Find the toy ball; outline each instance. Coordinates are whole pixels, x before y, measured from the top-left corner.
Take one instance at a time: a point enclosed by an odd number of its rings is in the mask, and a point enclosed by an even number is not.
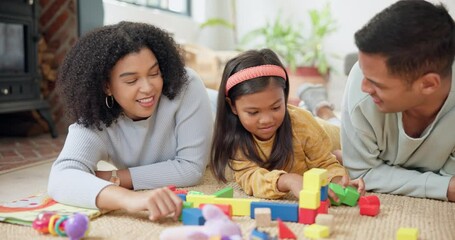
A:
[[[85,234],[88,229],[89,225],[89,220],[87,216],[83,214],[77,213],[74,214],[74,215],[69,218],[68,219],[65,224],[65,231],[68,237],[72,240],[78,240],[82,238]]]

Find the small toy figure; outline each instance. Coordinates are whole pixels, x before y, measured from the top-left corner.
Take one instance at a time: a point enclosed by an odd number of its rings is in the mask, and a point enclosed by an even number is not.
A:
[[[230,237],[230,239],[233,237],[238,237],[238,239],[241,239],[241,231],[239,226],[235,223],[230,220],[228,216],[225,215],[221,209],[213,205],[208,204],[203,206],[202,211],[204,217],[206,221],[203,226],[184,226],[169,228],[164,230],[160,235],[160,240],[191,240],[189,239],[207,240],[211,237],[216,236]]]

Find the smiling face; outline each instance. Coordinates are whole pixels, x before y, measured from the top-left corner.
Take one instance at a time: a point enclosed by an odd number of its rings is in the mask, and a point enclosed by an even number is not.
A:
[[[359,64],[364,76],[362,81],[361,90],[371,96],[374,102],[381,112],[387,113],[396,112],[401,112],[420,106],[422,103],[422,96],[418,87],[419,85],[419,80],[414,81],[410,86],[404,79],[402,79],[396,76],[391,76],[388,72],[386,65],[386,58],[379,55],[360,53],[359,54]]]
[[[152,51],[147,48],[143,48],[137,53],[131,53],[120,59],[115,65],[111,73],[111,78],[106,90],[106,95],[112,95],[116,101],[122,108],[126,116],[134,120],[140,120],[145,119],[151,116],[155,110],[162,92],[163,82],[158,63],[156,58]]]
[[[271,82],[263,91],[251,94],[243,95],[237,99],[233,105],[228,99],[228,101],[234,114],[237,115],[243,127],[257,138],[263,141],[271,139],[274,135],[276,131],[281,125],[284,119],[286,109],[285,98],[283,88]]]

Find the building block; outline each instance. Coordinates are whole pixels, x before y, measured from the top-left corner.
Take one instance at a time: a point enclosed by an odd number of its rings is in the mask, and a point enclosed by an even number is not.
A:
[[[204,193],[197,191],[192,190],[188,192],[187,195],[206,195]]]
[[[179,217],[179,221],[182,221],[183,211],[183,209],[188,208],[193,208],[193,203],[184,201],[183,204],[182,208],[182,212],[180,216]]]
[[[208,239],[211,240],[222,240],[222,237],[218,235],[216,236],[212,236]]]
[[[359,205],[366,204],[380,205],[380,201],[378,197],[375,195],[371,195],[367,196],[364,196],[360,197],[358,203]]]
[[[259,231],[259,230],[255,228],[255,230],[254,228],[250,235],[250,240],[269,240],[269,235],[265,232]]]
[[[177,189],[173,191],[175,194],[183,194],[187,195],[188,194],[188,190]]]
[[[328,184],[328,180],[327,169],[313,168],[303,173],[303,189],[311,190],[315,190],[319,191],[321,187],[326,185]]]
[[[330,200],[326,199],[328,200],[322,201],[320,202],[320,206],[317,210],[318,215],[319,214],[321,213],[323,214],[327,214],[328,212],[328,210],[330,206]]]
[[[259,199],[245,198],[217,198],[213,196],[213,202],[211,203],[220,204],[228,204],[232,206],[232,215],[235,216],[249,216],[251,212],[251,203],[254,202],[260,201]]]
[[[370,195],[370,196],[361,196],[358,202],[360,210],[360,215],[373,216],[375,216],[379,214],[380,210],[380,202],[378,197],[374,195]]]
[[[182,199],[182,201],[186,201],[186,194],[176,194],[178,197]]]
[[[345,192],[342,186],[338,184],[333,183],[329,183],[329,188],[338,196],[339,200],[338,202],[334,201],[333,199],[329,197],[331,204],[337,206],[341,205],[345,197]]]
[[[267,227],[271,226],[271,212],[270,208],[254,208],[254,217],[256,220],[256,227]]]
[[[330,228],[328,229],[333,229],[334,223],[334,216],[329,214],[318,214],[316,217],[315,222],[316,224],[326,226]]]
[[[260,202],[251,202],[251,212],[250,217],[254,219],[254,209],[257,208],[270,208],[272,220],[277,220],[275,219],[279,218],[284,221],[293,222],[298,222],[298,210],[299,208],[298,204],[287,203],[273,202],[262,202],[258,201]]]
[[[295,235],[286,225],[282,220],[278,218],[277,220],[278,222],[279,233],[278,234],[279,239],[297,239]]]
[[[317,215],[317,210],[301,208],[299,208],[299,213],[298,222],[304,224],[311,224],[315,223],[315,219]]]
[[[344,204],[352,207],[353,206],[357,205],[357,202],[360,196],[360,193],[358,193],[357,189],[351,186],[349,186],[344,189],[345,195],[345,197],[342,202]]]
[[[184,225],[204,225],[205,221],[204,217],[203,217],[201,209],[197,208],[184,208],[182,211],[182,221]]]
[[[215,199],[215,196],[211,195],[201,195],[191,194],[187,194],[186,197],[186,201],[188,202],[192,202],[194,207],[197,208],[198,208],[200,204],[204,203],[209,204],[214,204],[213,199]]]
[[[224,214],[230,218],[231,220],[232,218],[232,206],[228,204],[211,204],[215,206],[216,206],[222,210]],[[204,205],[207,205],[204,203],[199,205],[199,208],[202,209]]]
[[[330,229],[326,226],[315,224],[311,224],[313,225],[307,226],[304,229],[304,236],[308,238],[314,239],[325,238],[329,237],[330,233],[329,230]]]
[[[211,195],[214,195],[216,197],[229,198],[233,198],[233,195],[234,191],[232,187],[227,187],[218,191]]]
[[[299,194],[299,208],[316,209],[318,209],[320,205],[320,191],[318,190],[306,189],[302,189]]]
[[[324,185],[326,186],[322,186],[320,192],[320,196],[321,196],[320,200],[323,201],[327,200],[328,198],[328,189],[329,189],[328,185]]]
[[[399,228],[399,229],[396,234],[396,239],[399,240],[416,240],[418,239],[418,235],[419,233],[417,228]]]
[[[176,190],[176,186],[174,185],[168,185],[170,186],[166,186],[172,191],[175,191]]]
[[[364,205],[359,205],[360,211],[360,215],[373,216],[373,217],[379,214],[380,208],[380,206],[379,205],[367,204],[362,204]]]

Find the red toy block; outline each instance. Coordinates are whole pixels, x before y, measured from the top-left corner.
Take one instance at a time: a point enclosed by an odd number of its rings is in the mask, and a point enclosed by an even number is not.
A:
[[[311,224],[315,223],[315,219],[317,215],[317,209],[313,210],[311,209],[299,208],[299,223],[307,224]]]
[[[328,213],[328,209],[330,206],[330,200],[328,199],[324,200],[326,201],[322,201],[320,202],[320,206],[317,210],[318,215],[319,213],[326,214]]]
[[[360,197],[358,204],[360,205],[364,204],[368,204],[379,205],[380,207],[380,201],[378,197],[374,195],[370,195],[368,196],[364,196]]]
[[[170,186],[166,186],[172,191],[175,191],[176,190],[176,186],[174,185],[168,185]]]
[[[278,221],[279,235],[278,233],[279,239],[297,239],[295,235],[285,224],[282,220],[278,218],[277,221]]]
[[[176,189],[178,190],[174,190],[172,191],[176,194],[183,194],[187,195],[188,194],[188,190]]]
[[[212,205],[217,206],[219,208],[223,211],[223,213],[231,219],[232,219],[232,206],[229,204],[209,204]],[[207,205],[205,204],[201,204],[200,203],[199,208],[202,209],[204,205]]]
[[[380,207],[379,205],[368,204],[364,204],[358,207],[360,207],[360,215],[375,216],[379,213]]]

